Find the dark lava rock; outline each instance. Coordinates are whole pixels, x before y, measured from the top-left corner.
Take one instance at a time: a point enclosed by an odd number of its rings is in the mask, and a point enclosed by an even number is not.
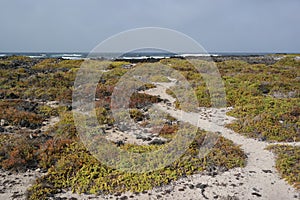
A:
[[[268,94],[270,91],[270,87],[268,83],[262,83],[258,86],[258,90],[262,92],[264,94]]]
[[[22,119],[19,124],[20,126],[25,127],[29,127],[30,125],[29,121],[25,119]]]
[[[272,173],[272,170],[261,170],[265,173]]]
[[[189,58],[201,60],[218,62],[222,62],[230,60],[241,60],[246,62],[250,64],[262,64],[271,65],[277,62],[276,57],[260,55],[251,55],[233,56],[228,56],[224,55],[226,56],[201,56],[193,57],[195,56],[189,57],[174,56],[178,59],[189,59]],[[118,61],[124,61],[132,63],[144,62],[148,63],[157,62],[161,60],[161,58],[154,58],[150,57],[152,58],[138,59],[127,59],[119,58],[115,60]],[[172,55],[171,58],[174,58]]]
[[[115,143],[118,147],[124,145],[124,141],[120,140],[116,141]]]
[[[149,142],[150,145],[160,145],[165,144],[165,141],[158,138],[156,138]]]
[[[262,141],[266,141],[267,138],[264,136],[261,137],[257,140]]]
[[[36,112],[38,105],[38,103],[34,102],[26,101],[21,102],[16,108],[16,109],[20,111],[32,112]]]
[[[121,196],[121,193],[118,192],[113,195],[115,196]]]
[[[194,189],[195,186],[191,184],[189,186],[190,189]]]
[[[250,193],[254,196],[261,197],[262,195],[256,192]]]
[[[127,196],[123,196],[118,199],[122,200],[127,200],[129,198]]]
[[[195,188],[204,189],[209,185],[205,184],[199,183],[195,186],[197,187]]]
[[[14,192],[15,193],[11,196],[12,198],[13,199],[17,199],[15,198],[21,197],[24,195],[22,194],[18,194],[18,192]]]
[[[140,134],[136,136],[136,139],[142,139],[144,141],[150,141],[153,139],[151,137]]]
[[[6,130],[2,127],[0,125],[0,132],[5,132]]]
[[[11,93],[5,97],[8,99],[19,99],[19,96],[14,93]]]
[[[5,94],[4,92],[0,92],[0,99],[4,99],[6,95]]]

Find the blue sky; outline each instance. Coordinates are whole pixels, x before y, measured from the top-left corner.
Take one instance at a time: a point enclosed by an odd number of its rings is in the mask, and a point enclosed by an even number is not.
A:
[[[201,44],[207,51],[214,52],[300,52],[300,11],[300,0],[189,0],[185,1],[179,0],[53,0],[46,1],[35,0],[0,0],[0,51],[7,52],[29,51],[34,52],[65,51],[74,52],[91,50],[102,41],[115,34],[130,29],[144,27],[161,27],[173,29],[186,34]]]

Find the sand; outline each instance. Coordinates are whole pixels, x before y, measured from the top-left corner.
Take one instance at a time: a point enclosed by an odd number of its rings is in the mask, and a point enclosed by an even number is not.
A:
[[[225,124],[230,122],[235,119],[226,115],[226,112],[232,108],[199,108],[199,112],[195,113],[178,110],[171,106],[163,103],[155,104],[158,108],[168,113],[179,120],[190,123],[207,131],[217,132],[227,139],[231,140],[242,148],[247,156],[247,165],[243,168],[235,168],[223,173],[210,174],[202,173],[182,178],[169,184],[169,185],[155,188],[151,190],[136,194],[129,192],[119,194],[95,196],[97,195],[74,194],[69,191],[64,191],[55,195],[52,199],[62,198],[91,199],[168,199],[174,200],[189,199],[195,200],[206,199],[246,199],[253,200],[257,199],[264,200],[279,200],[300,199],[300,192],[295,189],[281,178],[275,167],[275,158],[274,154],[264,149],[272,143],[260,141],[251,138],[247,138],[229,129],[225,128]],[[8,172],[2,172],[0,181],[1,185],[0,189],[6,193],[0,193],[0,199],[13,199],[13,196],[22,195],[15,199],[23,199],[26,189],[36,177],[40,175],[40,172],[28,172],[21,174],[8,175]],[[172,103],[174,99],[165,93],[166,88],[172,86],[172,83],[156,83],[157,87],[146,91],[146,93],[154,95],[160,95],[161,98],[167,99]],[[275,143],[278,144],[286,144],[294,146],[300,146],[299,142],[295,143]],[[11,184],[14,186],[9,186],[10,182],[16,179],[18,183]]]

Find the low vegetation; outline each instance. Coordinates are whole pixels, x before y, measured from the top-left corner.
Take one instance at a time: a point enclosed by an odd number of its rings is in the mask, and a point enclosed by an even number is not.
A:
[[[276,160],[276,167],[280,173],[283,178],[287,180],[290,184],[294,185],[297,189],[300,189],[300,147],[295,146],[281,145],[273,145],[268,147],[269,150],[273,151],[276,155],[277,159]]]
[[[182,157],[168,166],[150,173],[137,174],[119,171],[102,164],[90,154],[81,142],[75,127],[71,109],[73,84],[78,70],[82,62],[77,60],[49,59],[32,59],[25,57],[5,57],[0,59],[0,118],[1,122],[0,145],[0,167],[6,170],[15,170],[20,171],[39,168],[47,171],[47,175],[38,179],[28,192],[28,199],[44,199],[64,189],[71,188],[73,192],[98,194],[129,191],[140,192],[159,186],[167,184],[183,176],[201,172],[213,168],[223,171],[236,167],[243,167],[246,161],[246,157],[241,149],[230,141],[220,137],[212,150],[204,157],[198,158],[199,146],[202,142],[206,132],[199,130],[196,138]],[[250,64],[240,61],[224,61],[216,64],[224,81],[227,98],[227,105],[234,108],[229,114],[238,119],[228,126],[239,133],[264,140],[281,141],[300,141],[299,125],[300,107],[299,94],[300,64],[292,56],[288,56],[273,65],[257,64]],[[133,66],[126,62],[111,62],[103,73],[96,90],[96,112],[99,123],[111,126],[115,120],[111,117],[110,98],[115,86],[123,75],[131,68],[141,65]],[[188,80],[195,92],[200,106],[211,107],[210,95],[203,78],[193,66],[184,59],[162,59],[160,62],[176,70]],[[285,178],[299,187],[299,148],[273,146],[272,150],[278,154],[277,167]],[[162,101],[159,97],[136,92],[131,95],[129,102],[131,118],[137,122],[142,122],[145,116],[141,110],[154,103]],[[134,152],[144,152],[161,148],[165,145],[154,145],[142,146],[126,144],[119,147]],[[160,132],[161,136],[172,139],[178,128],[177,124],[165,124]],[[44,121],[59,115],[60,121],[46,131],[40,131]],[[155,82],[166,82],[171,81],[164,76],[157,75],[151,78]],[[156,87],[152,84],[144,84],[139,90]],[[175,97],[176,87],[169,89],[168,93]],[[54,107],[45,103],[55,101],[58,105]],[[199,65],[205,66],[206,61],[199,61]],[[178,100],[175,105],[180,109],[181,105]]]
[[[238,119],[228,126],[238,133],[263,140],[272,141],[300,141],[300,81],[300,61],[295,59],[293,55],[289,55],[272,65],[258,64],[250,64],[246,62],[237,60],[229,60],[216,63],[217,66],[225,85],[227,106],[232,106],[233,110],[228,113]],[[197,66],[204,74],[207,61],[195,61],[191,64],[185,60],[177,59],[168,59],[160,61],[180,71],[189,82],[194,89],[200,106],[207,107],[212,106],[209,91],[204,80],[193,65]],[[176,98],[174,91],[181,91],[175,87],[166,92]],[[177,108],[182,108],[178,100],[175,104]],[[178,93],[189,95],[182,91]]]

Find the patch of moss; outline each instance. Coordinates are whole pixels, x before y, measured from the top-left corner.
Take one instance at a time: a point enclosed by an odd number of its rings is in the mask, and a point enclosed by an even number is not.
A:
[[[38,164],[36,152],[37,151],[40,140],[32,140],[28,139],[28,133],[23,133],[19,135],[12,135],[0,134],[0,167],[6,170],[19,171],[25,171],[29,168],[35,168]]]
[[[170,82],[170,81],[167,77],[163,76],[158,75],[150,77],[150,81],[155,82]]]
[[[299,119],[300,113],[299,109],[300,105],[298,99],[276,99],[268,97],[263,98],[256,97],[254,98],[244,100],[247,102],[236,105],[234,110],[230,111],[229,114],[233,116],[239,118],[235,121],[227,126],[231,128],[237,132],[242,133],[251,137],[260,138],[273,141],[286,141],[291,142],[300,140],[299,129],[300,131],[300,126]]]
[[[41,126],[43,121],[45,120],[45,117],[36,113],[35,110],[35,105],[30,105],[31,103],[26,101],[18,100],[11,101],[1,100],[0,103],[0,119],[4,119],[5,120],[11,125],[17,126],[26,127],[33,129],[34,129]]]
[[[276,167],[280,173],[283,178],[284,178],[291,184],[296,188],[300,190],[300,147],[295,146],[281,145],[272,145],[267,148],[268,149],[275,153],[277,158],[276,161]]]
[[[108,70],[122,67],[123,66],[131,64],[129,62],[119,61],[113,61],[115,62],[111,62],[108,66],[107,68]]]

